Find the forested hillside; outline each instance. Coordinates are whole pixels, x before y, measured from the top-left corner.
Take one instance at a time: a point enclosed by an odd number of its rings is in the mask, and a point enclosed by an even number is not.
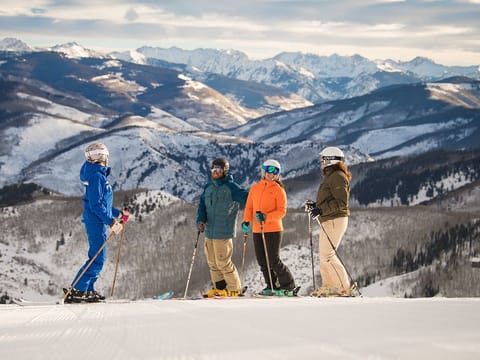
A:
[[[480,286],[476,280],[479,269],[470,267],[470,257],[480,253],[478,212],[450,211],[431,205],[409,207],[353,208],[348,230],[339,252],[352,275],[361,287],[402,274],[409,274],[404,279],[395,282],[392,292],[395,296],[429,296],[440,294],[447,296],[480,296]],[[0,293],[15,296],[45,294],[58,297],[61,293],[61,288],[69,284],[78,268],[85,260],[87,246],[81,217],[81,203],[79,198],[51,197],[30,203],[2,208],[0,226],[0,264],[3,270],[0,276]],[[145,298],[170,289],[183,296],[197,233],[195,229],[195,207],[158,191],[116,193],[117,206],[128,206],[133,212],[132,221],[128,222],[122,253],[116,291],[118,297]],[[304,295],[312,289],[309,236],[307,216],[303,211],[290,209],[285,220],[285,236],[281,256],[291,268]],[[189,293],[198,293],[211,285],[203,251],[203,235],[201,233]],[[109,293],[118,243],[116,237],[108,246],[108,263],[98,283],[100,292]],[[259,270],[255,260],[250,235],[247,244],[247,280],[258,277]],[[234,261],[240,269],[243,238],[239,230],[235,243]],[[318,225],[313,223],[314,252],[317,253]],[[319,285],[318,264],[315,264],[317,280]],[[254,292],[256,284],[249,287]]]

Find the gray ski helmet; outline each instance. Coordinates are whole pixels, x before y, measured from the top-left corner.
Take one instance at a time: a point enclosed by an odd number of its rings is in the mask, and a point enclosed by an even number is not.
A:
[[[229,162],[224,158],[218,158],[214,160],[213,160],[211,168],[213,169],[214,166],[219,166],[223,168],[223,171],[224,175],[227,175],[229,171]]]

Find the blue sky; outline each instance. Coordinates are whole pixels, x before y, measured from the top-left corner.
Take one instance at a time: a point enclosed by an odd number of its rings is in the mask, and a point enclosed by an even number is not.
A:
[[[437,62],[449,65],[480,65],[480,0],[373,0],[369,1],[313,0],[203,0],[121,0],[117,1],[85,0],[28,0],[6,1],[0,0],[0,38],[15,37],[24,41],[31,46],[47,47],[73,41],[92,49],[106,51],[135,49],[144,45],[163,47],[236,49],[245,52],[250,58],[259,59],[271,57],[283,51],[298,51],[323,55],[339,54],[344,55],[359,54],[371,59],[409,60],[417,56],[426,56]]]

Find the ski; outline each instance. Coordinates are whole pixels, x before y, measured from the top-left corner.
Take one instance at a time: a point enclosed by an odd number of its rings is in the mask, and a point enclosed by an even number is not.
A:
[[[159,295],[153,297],[154,300],[166,300],[170,299],[174,296],[174,292],[173,291],[170,291],[163,293]]]

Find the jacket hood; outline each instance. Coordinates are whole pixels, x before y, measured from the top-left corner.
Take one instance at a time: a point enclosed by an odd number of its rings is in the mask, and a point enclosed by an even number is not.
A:
[[[80,180],[83,182],[88,181],[91,175],[97,172],[101,172],[104,176],[108,176],[110,173],[111,169],[110,167],[106,167],[98,164],[91,163],[87,161],[85,161],[80,170]]]

